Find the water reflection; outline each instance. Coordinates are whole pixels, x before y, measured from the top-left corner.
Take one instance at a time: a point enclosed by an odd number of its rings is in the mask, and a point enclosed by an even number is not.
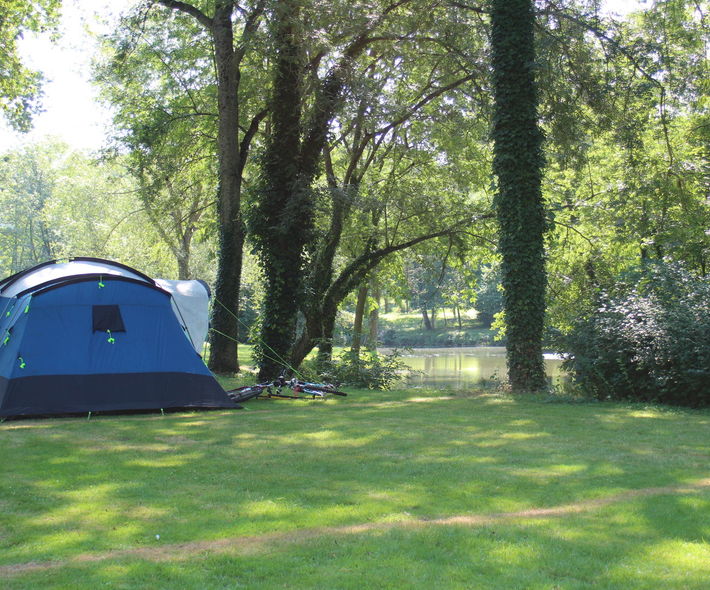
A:
[[[413,387],[432,387],[462,389],[474,386],[493,379],[506,379],[506,352],[504,347],[468,347],[466,348],[445,348],[413,349],[403,355],[403,360],[413,369],[420,372],[408,379],[407,385]],[[560,356],[555,354],[545,354],[546,371],[549,379],[554,383],[563,379],[565,374],[561,368],[562,360]]]

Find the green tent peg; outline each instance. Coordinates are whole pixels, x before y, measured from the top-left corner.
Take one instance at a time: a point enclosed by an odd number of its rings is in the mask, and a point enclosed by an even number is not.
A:
[[[26,363],[22,357],[18,357],[19,367],[20,369],[24,369],[26,367]]]
[[[111,331],[112,330],[106,330],[106,331],[108,335],[107,342],[112,344],[115,342],[115,338],[113,338]]]
[[[99,288],[101,288],[105,287],[105,285],[102,280],[102,276],[101,274],[99,280],[98,284]]]
[[[10,332],[6,330],[6,334],[3,340],[2,344],[3,346],[7,345],[10,340]]]

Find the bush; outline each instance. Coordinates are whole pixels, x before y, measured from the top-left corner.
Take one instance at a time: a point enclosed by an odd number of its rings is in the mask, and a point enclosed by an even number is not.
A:
[[[404,379],[411,370],[401,358],[401,354],[397,349],[388,354],[379,354],[375,352],[363,351],[358,355],[350,351],[344,352],[325,367],[319,371],[319,377],[327,381],[358,387],[365,387],[371,389],[388,389],[395,383]]]
[[[612,291],[601,295],[593,313],[577,322],[570,334],[563,338],[561,345],[569,354],[564,366],[573,372],[575,382],[587,393],[599,399],[621,399],[656,402],[694,407],[710,406],[710,286],[705,279],[693,276],[678,266],[659,264],[645,266],[617,283]]]

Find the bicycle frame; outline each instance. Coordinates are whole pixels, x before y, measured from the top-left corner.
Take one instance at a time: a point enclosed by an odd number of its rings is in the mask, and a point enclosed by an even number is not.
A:
[[[308,382],[299,380],[295,378],[288,380],[281,376],[276,380],[242,387],[227,391],[228,396],[237,403],[260,398],[301,399],[324,399],[329,395],[348,396],[345,392],[338,391],[334,384]],[[290,389],[294,394],[281,393],[284,388]]]

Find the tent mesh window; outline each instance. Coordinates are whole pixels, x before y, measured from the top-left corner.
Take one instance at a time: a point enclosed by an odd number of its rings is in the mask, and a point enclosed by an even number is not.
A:
[[[93,332],[124,332],[126,331],[119,307],[118,305],[94,305],[92,310],[93,328]]]

